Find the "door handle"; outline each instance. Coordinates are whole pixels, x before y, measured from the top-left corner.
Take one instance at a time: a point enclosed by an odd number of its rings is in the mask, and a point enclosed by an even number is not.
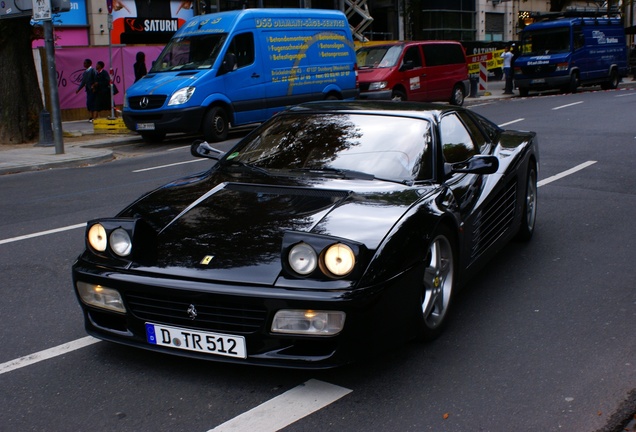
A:
[[[251,76],[251,78],[260,78],[260,75],[256,73],[253,73]]]

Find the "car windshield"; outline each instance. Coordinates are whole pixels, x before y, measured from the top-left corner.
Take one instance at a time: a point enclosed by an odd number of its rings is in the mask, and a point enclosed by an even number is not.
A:
[[[404,117],[337,113],[303,114],[292,113],[276,116],[262,127],[258,133],[242,142],[228,154],[227,161],[246,164],[270,170],[331,170],[352,171],[369,174],[377,178],[405,182],[430,179],[432,168],[432,143],[430,122],[424,120]]]
[[[563,28],[544,29],[533,31],[531,30],[523,32],[521,42],[521,54],[526,55],[545,55],[562,53],[566,53],[570,51],[570,31],[568,27],[561,27]]]
[[[380,46],[373,46],[360,48],[356,52],[357,63],[359,68],[386,68],[396,66],[403,48],[402,45],[382,45]]]
[[[177,38],[173,38],[163,50],[156,61],[151,68],[150,73],[154,73],[179,70],[208,69],[212,67],[227,36],[226,34],[208,34],[206,35]]]

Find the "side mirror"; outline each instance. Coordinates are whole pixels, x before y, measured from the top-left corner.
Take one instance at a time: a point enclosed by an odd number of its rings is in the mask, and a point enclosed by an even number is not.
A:
[[[399,69],[400,73],[401,72],[413,69],[414,67],[413,61],[410,60],[405,62],[404,63]]]
[[[461,173],[480,174],[492,174],[496,173],[499,167],[498,159],[494,156],[476,155],[465,161],[451,164],[445,164],[445,170],[447,174]]]
[[[196,140],[191,145],[191,154],[196,157],[200,157],[218,160],[221,158],[224,152],[211,146],[206,141]]]
[[[236,55],[230,52],[226,53],[226,54],[222,63],[222,69],[223,73],[227,73],[232,71],[236,69],[237,67],[237,62]]]

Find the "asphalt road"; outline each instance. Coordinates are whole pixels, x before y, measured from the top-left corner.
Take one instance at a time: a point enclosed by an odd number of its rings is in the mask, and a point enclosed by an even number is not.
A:
[[[633,114],[635,89],[489,101],[470,101],[471,108],[509,129],[536,130],[540,136],[541,159],[537,230],[530,244],[511,243],[459,294],[448,330],[434,343],[396,345],[390,340],[378,340],[387,347],[386,355],[338,369],[318,372],[236,366],[171,357],[97,341],[85,336],[80,310],[71,287],[70,266],[83,247],[83,223],[92,218],[112,215],[144,192],[183,175],[203,170],[210,161],[192,159],[185,141],[155,146],[120,146],[116,160],[94,166],[0,176],[0,294],[0,318],[0,431],[265,431],[269,430],[302,431],[327,429],[341,431],[564,431],[591,432],[612,430],[636,410],[636,302],[634,252],[636,233],[631,220],[636,211],[636,131]]]

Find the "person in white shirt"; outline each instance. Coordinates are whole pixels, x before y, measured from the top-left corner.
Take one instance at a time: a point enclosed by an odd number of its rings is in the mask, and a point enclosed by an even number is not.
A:
[[[506,82],[505,83],[505,89],[504,94],[513,94],[513,84],[512,63],[513,55],[510,50],[510,46],[506,46],[503,53],[500,55],[503,59],[503,70],[505,77]]]

